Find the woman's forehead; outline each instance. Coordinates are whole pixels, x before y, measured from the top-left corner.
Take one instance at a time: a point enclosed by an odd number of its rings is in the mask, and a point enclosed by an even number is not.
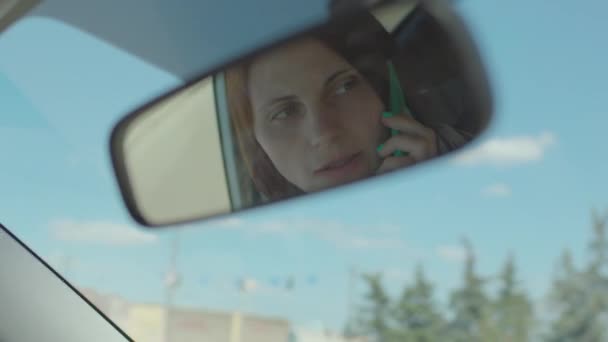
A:
[[[264,93],[271,91],[276,92],[288,86],[307,85],[311,82],[324,81],[325,77],[334,72],[339,68],[350,66],[348,62],[336,52],[317,39],[309,38],[304,38],[280,47],[255,58],[250,66],[249,73],[249,85],[251,90],[265,90]]]
[[[319,40],[312,38],[303,38],[272,50],[257,57],[253,61],[250,68],[251,75],[262,72],[267,74],[280,73],[287,71],[296,72],[300,69],[305,68],[309,71],[314,70],[324,70],[325,67],[330,67],[336,65],[342,65],[347,64],[346,60],[334,50],[327,46]]]

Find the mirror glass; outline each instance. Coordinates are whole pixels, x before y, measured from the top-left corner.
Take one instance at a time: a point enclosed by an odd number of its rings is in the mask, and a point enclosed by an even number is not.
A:
[[[397,1],[368,11],[354,11],[335,17],[325,24],[241,59],[167,94],[137,110],[119,123],[112,134],[112,155],[120,186],[130,211],[139,222],[151,226],[179,223],[253,207],[331,188],[410,167],[443,155],[464,146],[479,134],[487,124],[490,114],[490,102],[483,72],[466,31],[445,13],[438,14],[412,1]]]

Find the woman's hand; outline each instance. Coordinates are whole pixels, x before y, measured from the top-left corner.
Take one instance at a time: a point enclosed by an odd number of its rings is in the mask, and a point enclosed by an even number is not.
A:
[[[398,130],[399,134],[393,136],[385,142],[379,152],[380,157],[384,159],[376,173],[379,174],[412,165],[419,162],[433,157],[437,155],[437,151],[436,134],[434,130],[423,125],[408,115],[404,114],[400,114],[390,117],[382,117],[382,123],[389,128]],[[397,151],[403,151],[404,155],[399,157],[391,155]]]

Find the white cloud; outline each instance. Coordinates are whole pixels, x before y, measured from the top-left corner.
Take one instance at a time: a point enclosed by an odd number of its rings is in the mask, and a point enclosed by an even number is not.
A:
[[[59,240],[73,242],[80,242],[107,245],[130,245],[156,243],[158,236],[140,230],[128,225],[102,221],[80,221],[68,219],[63,219],[51,222],[50,227],[51,233],[54,238]]]
[[[346,234],[339,234],[332,236],[327,236],[325,239],[335,244],[336,246],[348,249],[400,249],[405,248],[405,243],[399,239],[383,238],[373,238],[361,236],[354,236]]]
[[[347,249],[398,249],[405,248],[405,243],[399,238],[395,236],[402,228],[391,225],[365,226],[355,226],[336,221],[301,219],[294,219],[254,222],[238,219],[231,221],[227,219],[218,221],[217,227],[221,229],[229,228],[232,229],[238,229],[251,234],[264,234],[281,235],[287,237],[292,237],[306,235],[312,236],[331,243],[337,247]]]
[[[507,184],[501,183],[495,183],[497,184],[493,184],[486,187],[481,190],[482,195],[490,197],[506,197],[511,195],[511,189]]]
[[[455,245],[443,245],[436,248],[436,252],[439,257],[444,260],[450,262],[461,263],[466,259],[467,253],[465,249],[461,246]]]
[[[284,229],[294,229],[303,234],[309,234],[329,242],[340,248],[349,249],[360,249],[364,250],[377,249],[402,249],[406,247],[404,241],[395,234],[397,230],[393,227],[383,226],[357,226],[335,221],[320,221],[302,221],[295,224],[292,222],[285,222]]]
[[[47,255],[43,256],[43,259],[53,268],[60,273],[66,273],[71,270],[81,268],[80,260],[72,256],[67,255],[59,250],[54,250]]]
[[[478,165],[482,164],[505,165],[513,165],[536,161],[541,159],[549,147],[555,144],[557,139],[553,133],[549,132],[544,132],[536,136],[520,136],[490,139],[471,149],[465,150],[454,157],[454,163],[462,165]]]

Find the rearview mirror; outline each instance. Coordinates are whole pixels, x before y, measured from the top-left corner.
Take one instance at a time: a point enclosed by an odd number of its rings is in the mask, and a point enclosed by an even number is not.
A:
[[[192,221],[321,191],[410,167],[444,155],[465,145],[481,133],[491,118],[491,99],[487,80],[476,49],[462,23],[443,1],[388,1],[370,8],[336,6],[335,14],[325,23],[231,62],[219,69],[204,74],[136,110],[117,124],[111,138],[111,153],[119,185],[128,208],[137,221],[148,226],[158,226]]]

